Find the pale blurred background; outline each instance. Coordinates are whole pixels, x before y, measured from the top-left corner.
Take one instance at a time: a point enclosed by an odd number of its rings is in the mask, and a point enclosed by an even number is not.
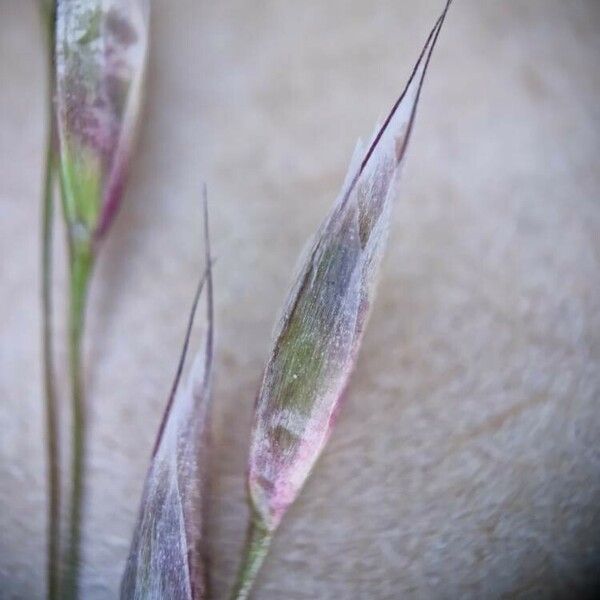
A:
[[[269,600],[333,599],[592,598],[600,583],[600,3],[596,0],[455,0],[432,62],[405,170],[379,293],[347,403],[326,453],[278,535],[253,597]],[[329,0],[325,2],[154,0],[147,106],[125,205],[104,249],[94,283],[87,342],[91,411],[90,485],[85,536],[84,599],[115,599],[150,452],[171,381],[201,260],[200,189],[208,183],[215,255],[218,342],[214,421],[215,455],[209,537],[215,598],[225,598],[239,555],[246,519],[243,478],[251,411],[272,328],[298,254],[336,196],[357,138],[366,137],[400,92],[443,1]],[[45,486],[39,334],[39,253],[41,167],[44,132],[44,50],[33,0],[0,0],[0,598],[43,598],[45,574]],[[63,238],[57,235],[58,288],[63,282]]]

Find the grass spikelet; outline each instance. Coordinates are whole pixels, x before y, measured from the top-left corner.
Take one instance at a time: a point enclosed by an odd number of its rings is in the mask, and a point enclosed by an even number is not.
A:
[[[359,143],[341,193],[316,237],[308,257],[287,301],[264,374],[256,405],[248,467],[248,486],[251,511],[248,538],[237,582],[231,597],[235,599],[246,598],[268,550],[270,541],[287,510],[297,497],[327,441],[358,353],[374,292],[376,274],[383,254],[392,207],[397,194],[397,182],[412,130],[421,89],[428,65],[449,6],[449,1],[431,32],[405,89],[371,143],[364,151]]]
[[[198,286],[179,364],[167,407],[162,421],[145,483],[139,516],[121,588],[121,598],[125,600],[175,598],[179,600],[201,600],[206,598],[206,574],[202,550],[204,521],[203,516],[208,451],[207,442],[213,350],[213,307],[211,261],[209,247],[207,218],[205,213],[206,272]],[[181,383],[182,374],[197,306],[204,287],[206,287],[206,309],[204,321],[204,340],[186,381]]]

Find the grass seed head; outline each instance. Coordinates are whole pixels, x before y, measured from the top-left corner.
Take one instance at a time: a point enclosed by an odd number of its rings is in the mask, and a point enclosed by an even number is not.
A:
[[[58,0],[56,4],[56,40],[55,44],[56,84],[55,103],[58,129],[59,159],[64,208],[71,240],[92,245],[102,238],[108,229],[120,204],[130,159],[136,125],[139,116],[147,51],[149,0]]]

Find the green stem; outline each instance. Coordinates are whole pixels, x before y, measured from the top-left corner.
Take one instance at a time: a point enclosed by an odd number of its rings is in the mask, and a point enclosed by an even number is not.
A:
[[[48,114],[42,216],[42,339],[46,422],[47,446],[48,524],[47,559],[47,595],[49,600],[57,600],[59,596],[60,554],[60,479],[59,434],[56,391],[54,377],[52,314],[52,252],[54,203],[53,194],[53,179],[55,160],[53,147],[55,134],[54,117],[52,108],[54,53],[54,15],[51,4],[44,7],[43,15],[48,47],[48,97],[47,106]]]
[[[47,453],[48,503],[48,524],[47,569],[48,599],[53,600],[58,599],[60,516],[60,479],[59,456],[59,435],[56,392],[54,378],[54,365],[52,343],[53,338],[52,325],[52,297],[51,293],[52,271],[52,229],[53,207],[52,182],[52,145],[49,141],[46,160],[43,209],[42,245],[42,334],[44,373],[44,383],[46,406]]]
[[[251,519],[248,529],[247,538],[242,560],[235,585],[230,596],[230,600],[244,600],[248,598],[253,585],[259,571],[267,555],[272,538],[272,532],[270,532],[254,519]]]
[[[79,596],[79,573],[81,561],[81,526],[85,486],[84,478],[86,451],[86,422],[85,389],[83,378],[82,351],[87,292],[93,264],[92,253],[89,245],[72,243],[70,250],[70,297],[69,320],[69,365],[72,401],[72,434],[71,495],[68,548],[66,558],[66,572],[64,580],[64,598],[75,599]]]

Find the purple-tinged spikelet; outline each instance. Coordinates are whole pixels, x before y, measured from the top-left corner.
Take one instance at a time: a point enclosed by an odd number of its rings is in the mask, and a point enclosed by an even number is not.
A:
[[[56,109],[58,128],[60,169],[64,208],[70,235],[77,242],[94,244],[105,235],[120,204],[140,107],[146,60],[148,35],[149,0],[58,0],[56,18]]]
[[[180,600],[201,600],[206,598],[206,575],[201,546],[203,541],[205,487],[206,483],[208,452],[207,443],[213,346],[213,312],[211,267],[207,241],[207,271],[198,288],[175,381],[159,432],[144,488],[140,511],[121,587],[121,599],[126,600],[173,598]],[[204,284],[207,288],[203,346],[196,357],[188,378],[182,387],[179,384],[190,338],[194,315]]]
[[[334,416],[356,358],[374,290],[374,282],[386,240],[391,208],[396,196],[396,184],[413,124],[420,90],[429,60],[445,15],[445,11],[431,34],[405,91],[367,151],[363,152],[359,144],[343,190],[330,215],[318,234],[302,273],[287,302],[258,397],[252,436],[249,467],[249,486],[252,505],[257,517],[267,529],[273,530],[296,497],[328,438]]]
[[[61,585],[63,598],[76,599],[79,594],[79,573],[81,565],[81,524],[84,510],[87,425],[82,350],[87,294],[98,245],[107,231],[120,204],[140,108],[148,41],[149,0],[55,0],[55,17],[53,65],[55,69],[53,82],[55,123],[57,135],[57,165],[60,176],[62,202],[69,246],[70,294],[69,321],[69,364],[72,410],[71,437],[71,495],[64,575]]]
[[[246,598],[253,579],[267,550],[270,538],[290,505],[294,502],[327,441],[359,349],[373,295],[375,278],[383,254],[392,207],[397,194],[397,182],[414,121],[421,88],[432,53],[448,9],[449,1],[430,34],[405,90],[366,151],[358,144],[343,189],[330,214],[318,233],[297,281],[288,298],[281,321],[276,331],[274,346],[266,367],[257,400],[251,439],[248,473],[248,486],[252,515],[246,553],[232,598]]]

